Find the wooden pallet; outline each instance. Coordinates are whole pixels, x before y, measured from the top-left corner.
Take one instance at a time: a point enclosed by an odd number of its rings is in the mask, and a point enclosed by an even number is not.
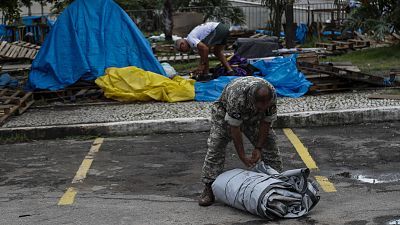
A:
[[[300,63],[299,68],[303,71],[307,71],[311,72],[324,74],[339,78],[345,79],[351,81],[360,82],[372,85],[384,87],[382,86],[398,86],[400,83],[396,82],[393,76],[389,77],[392,82],[389,85],[385,78],[364,73],[350,70],[344,69],[329,65],[317,65],[304,62],[305,63]]]
[[[353,48],[356,49],[360,49],[370,47],[371,43],[370,41],[360,40],[354,39],[350,39],[346,41],[353,43]]]
[[[0,89],[0,126],[2,126],[9,117],[15,114],[19,115],[25,112],[34,102],[32,92],[28,92],[26,93],[22,91],[18,90]]]
[[[187,62],[192,61],[198,59],[200,59],[200,57],[201,56],[197,55],[181,54],[177,53],[179,54],[164,55],[158,56],[158,61],[163,62],[167,62],[171,63],[172,62],[176,63],[177,62]],[[225,56],[229,56],[233,54],[234,53],[229,52],[225,52],[224,54]],[[215,55],[211,54],[209,54],[209,59],[213,59],[216,58]]]
[[[0,58],[9,59],[29,59],[33,60],[36,56],[39,51],[40,47],[40,46],[25,42],[17,42],[9,43],[5,41],[4,41],[0,43]]]
[[[326,48],[326,50],[332,52],[332,53],[339,52],[346,52],[350,50],[355,50],[359,49],[366,48],[370,47],[371,43],[370,41],[360,40],[352,39],[350,39],[346,41],[332,41],[329,43],[316,43],[316,47],[319,48]]]
[[[70,102],[76,102],[80,99],[99,99],[103,97],[103,90],[101,89],[97,86],[89,86],[85,87],[72,87],[57,91],[40,91],[34,92],[34,97],[35,99],[39,99],[48,103],[53,102],[65,102],[63,103]]]

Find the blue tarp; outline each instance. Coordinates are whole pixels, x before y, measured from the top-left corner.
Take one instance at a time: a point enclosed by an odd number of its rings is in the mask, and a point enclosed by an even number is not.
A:
[[[305,42],[308,30],[308,28],[306,24],[300,24],[297,26],[296,33],[296,41],[301,44],[303,44]]]
[[[306,37],[308,30],[308,28],[306,24],[301,23],[301,24],[298,25],[296,29],[296,41],[302,44],[305,42]],[[273,34],[273,32],[269,30],[256,30],[255,33],[260,33],[265,35],[269,35],[272,36]],[[280,37],[285,37],[285,32],[281,31],[283,32],[280,32]]]
[[[52,28],[33,63],[26,88],[27,90],[42,89],[56,90],[64,88],[75,83],[80,79],[87,80],[93,80],[104,74],[104,70],[109,67],[119,67],[134,66],[160,74],[166,75],[161,65],[154,56],[149,44],[143,35],[128,15],[112,0],[76,0],[59,16],[53,28]]]
[[[278,95],[287,97],[291,97],[295,98],[303,96],[308,90],[312,83],[306,79],[304,74],[298,71],[296,63],[297,55],[295,54],[287,57],[276,58],[270,61],[260,60],[252,64],[255,67],[260,70],[262,76],[272,84],[276,89]]]
[[[292,97],[294,98],[303,96],[308,90],[312,83],[309,82],[302,73],[297,70],[296,61],[296,55],[291,55],[293,56],[282,58],[276,58],[271,61],[260,60],[252,64],[254,66],[260,70],[260,76],[270,82],[276,89],[278,95],[281,96]],[[215,101],[221,94],[225,86],[236,77],[221,76],[217,79],[207,82],[195,82],[195,93],[196,91],[195,100],[198,101]]]
[[[6,26],[2,24],[0,24],[0,41],[4,39],[7,34]]]
[[[234,79],[239,78],[236,76],[220,76],[219,78],[206,82],[196,82],[195,85],[195,101],[215,101],[221,94],[223,90],[228,83]]]

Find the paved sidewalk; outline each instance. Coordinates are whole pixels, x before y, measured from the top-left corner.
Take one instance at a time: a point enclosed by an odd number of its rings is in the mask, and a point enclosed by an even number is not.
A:
[[[38,108],[31,109],[22,115],[13,118],[0,128],[0,141],[14,138],[43,139],[62,138],[69,136],[89,135],[98,136],[121,135],[139,135],[159,133],[201,132],[210,130],[210,107],[212,103],[206,102],[198,102],[166,103],[152,102],[150,103],[118,104],[111,103],[106,105],[77,106]],[[317,96],[306,96],[298,99],[288,98],[278,98],[278,118],[273,126],[278,128],[289,127],[300,127],[321,126],[393,121],[400,121],[400,100],[369,100],[368,95],[382,93],[383,89],[373,91],[366,91],[323,95]]]
[[[56,107],[36,109],[31,109],[22,115],[9,120],[3,127],[8,128],[46,126],[60,125],[83,124],[118,122],[167,119],[186,118],[210,118],[210,102],[192,102],[170,103],[150,102],[152,103],[138,103],[115,105],[117,104],[91,106],[69,107]],[[348,93],[329,94],[316,96],[307,96],[300,98],[278,98],[278,114],[283,115],[289,113],[336,111],[358,109],[364,109],[400,106],[400,100],[372,100],[368,99],[368,95],[382,92],[382,90],[377,91],[367,91]]]

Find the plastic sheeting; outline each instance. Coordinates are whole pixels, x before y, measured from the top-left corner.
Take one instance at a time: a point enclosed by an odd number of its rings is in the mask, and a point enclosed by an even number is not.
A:
[[[289,97],[301,97],[307,92],[312,83],[308,81],[302,73],[297,70],[296,61],[296,55],[291,55],[293,56],[282,58],[276,58],[270,61],[260,60],[252,64],[254,66],[261,71],[260,76],[270,82],[276,89],[278,95]],[[214,101],[218,99],[227,84],[234,79],[239,77],[222,76],[217,79],[206,82],[196,82],[195,87],[196,94],[195,99],[197,101]]]
[[[236,78],[239,78],[236,76],[220,76],[219,78],[206,82],[196,82],[195,85],[195,94],[196,92],[195,99],[197,101],[214,101],[218,99],[226,85]]]
[[[306,24],[299,24],[296,29],[296,41],[300,43],[301,44],[303,44],[305,41],[307,36],[308,28]]]
[[[125,102],[130,101],[150,101],[152,100],[168,102],[173,102],[193,100],[195,95],[194,86],[194,80],[188,80],[176,75],[172,80],[164,76],[140,69],[136,67],[126,67],[124,68],[108,68],[105,75],[96,79],[96,84],[103,89],[105,97]]]
[[[274,86],[276,90],[278,95],[282,96],[291,97],[295,98],[303,96],[308,90],[312,83],[305,78],[304,74],[300,72],[297,68],[296,61],[297,55],[294,54],[289,57],[276,58],[270,61],[262,60],[257,61],[254,63],[252,65],[261,71],[262,76],[267,80]]]
[[[233,207],[268,219],[289,218],[297,218],[308,214],[313,207],[318,203],[320,198],[318,193],[319,191],[315,184],[308,181],[309,169],[299,169],[286,171],[280,174],[263,163],[256,165],[255,172],[241,169],[236,169],[225,172],[218,176],[212,185],[213,192],[217,201],[221,202]]]
[[[46,39],[33,63],[26,89],[30,90],[37,89],[43,89],[56,90],[64,88],[76,82],[80,79],[87,80],[93,80],[104,74],[105,68],[116,67],[136,66],[145,70],[165,75],[163,68],[153,55],[150,45],[137,27],[128,15],[112,0],[76,0],[59,16],[56,22]]]

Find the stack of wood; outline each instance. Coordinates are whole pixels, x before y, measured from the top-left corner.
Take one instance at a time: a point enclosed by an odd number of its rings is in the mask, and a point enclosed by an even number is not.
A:
[[[19,115],[25,112],[34,102],[33,96],[31,92],[25,92],[18,90],[0,89],[0,126],[2,126],[9,117],[14,114]]]
[[[319,48],[324,48],[326,49],[328,54],[340,54],[345,53],[351,50],[356,50],[370,47],[371,43],[370,41],[366,41],[354,39],[349,39],[346,41],[332,41],[328,43],[316,43],[316,47]]]
[[[316,93],[335,92],[359,89],[379,87],[386,87],[390,86],[393,87],[400,86],[400,83],[396,81],[395,76],[391,75],[386,78],[369,74],[363,73],[356,67],[351,65],[337,64],[332,63],[316,64],[304,62],[299,64],[299,69],[304,73],[305,73],[308,80],[314,84],[310,89],[310,93]]]
[[[33,60],[36,56],[40,50],[40,46],[25,42],[20,41],[18,42],[9,43],[5,41],[2,41],[0,45],[0,59],[26,59]]]

